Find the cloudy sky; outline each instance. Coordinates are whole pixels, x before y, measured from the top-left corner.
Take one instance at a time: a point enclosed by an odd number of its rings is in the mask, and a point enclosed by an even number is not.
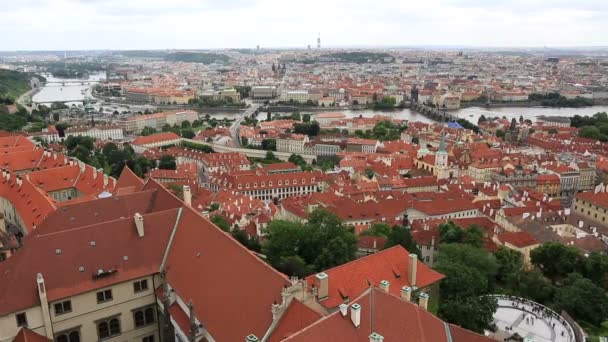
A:
[[[304,47],[308,44],[314,45],[319,32],[324,46],[405,46],[438,45],[510,47],[517,46],[555,47],[572,46],[608,46],[608,0],[337,0],[70,0],[0,0],[0,50],[68,50],[91,49],[239,48],[268,47]]]

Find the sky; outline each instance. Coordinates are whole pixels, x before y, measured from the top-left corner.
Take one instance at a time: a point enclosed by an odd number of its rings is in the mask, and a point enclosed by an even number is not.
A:
[[[315,46],[319,33],[323,47],[439,46],[504,47],[544,47],[608,46],[608,0],[322,0],[52,0],[0,0],[0,50],[100,50],[253,48],[257,45],[269,48]]]

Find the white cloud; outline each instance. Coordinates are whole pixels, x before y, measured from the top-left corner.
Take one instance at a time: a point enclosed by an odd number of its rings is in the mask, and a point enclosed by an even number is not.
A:
[[[422,1],[396,0],[310,0],[297,2],[280,0],[21,0],[15,0],[0,9],[0,33],[2,37],[2,50],[124,49],[253,47],[258,44],[269,47],[304,47],[308,44],[314,44],[320,31],[324,46],[376,46],[441,45],[503,46],[588,46],[607,45],[602,33],[608,32],[608,2],[604,0],[510,0],[428,0]]]

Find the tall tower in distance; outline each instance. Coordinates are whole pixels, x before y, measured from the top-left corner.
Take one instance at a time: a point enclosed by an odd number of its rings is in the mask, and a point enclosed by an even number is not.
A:
[[[321,42],[320,33],[319,33],[317,41],[317,49],[321,49]]]

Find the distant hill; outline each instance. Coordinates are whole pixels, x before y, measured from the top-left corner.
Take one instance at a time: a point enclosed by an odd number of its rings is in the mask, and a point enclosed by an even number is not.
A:
[[[0,69],[0,99],[10,99],[15,100],[22,94],[30,90],[29,82],[32,76],[31,74],[19,72],[11,70],[4,69]]]
[[[176,53],[171,53],[165,56],[165,60],[169,61],[186,62],[209,64],[216,62],[225,63],[229,61],[229,57],[225,55],[221,54],[212,53],[192,52],[174,52]]]
[[[325,61],[353,63],[386,63],[394,61],[394,57],[387,53],[366,52],[363,51],[359,52],[340,52],[324,55],[318,58],[321,61]]]

